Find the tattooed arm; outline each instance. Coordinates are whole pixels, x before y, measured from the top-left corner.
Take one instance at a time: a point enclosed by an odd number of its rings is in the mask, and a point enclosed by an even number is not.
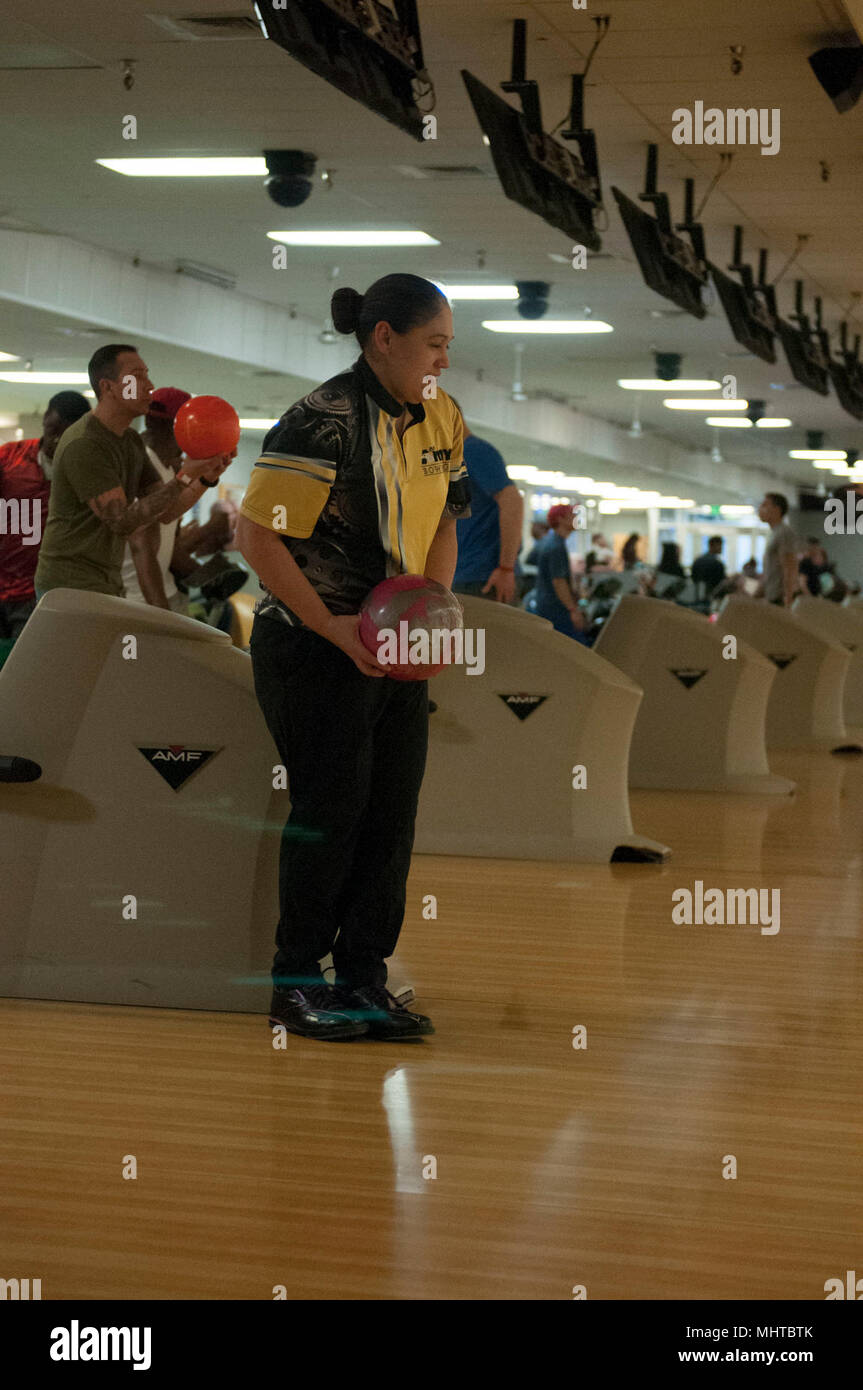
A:
[[[205,485],[199,481],[204,472],[211,478],[219,476],[229,464],[230,458],[222,456],[217,459],[185,460],[181,471],[195,480],[188,487],[176,477],[167,483],[149,482],[146,473],[143,478],[146,494],[130,502],[120,485],[88,500],[88,505],[105,525],[116,534],[128,536],[154,521],[169,522],[176,519],[195,503],[205,490]]]

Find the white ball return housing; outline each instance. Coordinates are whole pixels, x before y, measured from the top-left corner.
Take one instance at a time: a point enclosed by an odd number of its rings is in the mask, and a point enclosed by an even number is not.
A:
[[[643,686],[644,696],[635,726],[630,757],[630,786],[641,787],[786,795],[794,790],[794,782],[771,774],[766,754],[765,727],[768,699],[777,668],[743,641],[737,641],[735,656],[708,619],[674,603],[651,598],[623,596],[604,625],[594,649]]]

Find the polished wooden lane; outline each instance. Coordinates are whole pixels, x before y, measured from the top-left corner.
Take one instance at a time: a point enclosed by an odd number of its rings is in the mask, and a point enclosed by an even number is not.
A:
[[[431,1039],[403,1044],[322,1044],[294,1038],[276,1052],[264,1017],[1,1000],[2,1277],[42,1278],[43,1298],[269,1299],[281,1284],[290,1298],[570,1299],[577,1284],[593,1299],[824,1298],[824,1281],[860,1267],[863,1124],[860,1106],[863,939],[863,759],[800,755],[774,758],[774,770],[799,781],[794,799],[640,792],[633,797],[635,827],[673,846],[665,866],[609,866],[415,857],[401,953],[438,1033]],[[781,926],[774,936],[754,926],[673,925],[671,894],[698,879],[707,887],[781,889]],[[125,1155],[137,1158],[137,1180],[122,1180]],[[423,920],[422,899],[437,898],[437,920]],[[573,1049],[573,1028],[587,1029],[587,1048]],[[727,1155],[737,1158],[737,1179],[722,1178]]]

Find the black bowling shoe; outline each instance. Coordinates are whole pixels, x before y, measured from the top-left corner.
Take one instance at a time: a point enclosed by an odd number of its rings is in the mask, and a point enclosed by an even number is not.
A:
[[[374,1039],[398,1041],[433,1034],[435,1030],[429,1017],[408,1011],[385,987],[366,985],[344,991],[345,1006],[351,1018],[364,1023],[367,1028],[367,1036]]]
[[[369,1025],[352,1011],[353,1006],[348,1006],[345,992],[323,981],[291,989],[274,988],[269,1018],[270,1026],[281,1025],[294,1034],[324,1041],[347,1040],[369,1033]]]

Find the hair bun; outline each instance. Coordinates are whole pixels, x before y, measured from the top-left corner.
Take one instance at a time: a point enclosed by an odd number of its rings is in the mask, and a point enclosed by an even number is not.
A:
[[[358,325],[363,301],[363,297],[354,288],[342,287],[335,291],[331,300],[331,315],[334,327],[339,333],[346,334],[356,333]]]

